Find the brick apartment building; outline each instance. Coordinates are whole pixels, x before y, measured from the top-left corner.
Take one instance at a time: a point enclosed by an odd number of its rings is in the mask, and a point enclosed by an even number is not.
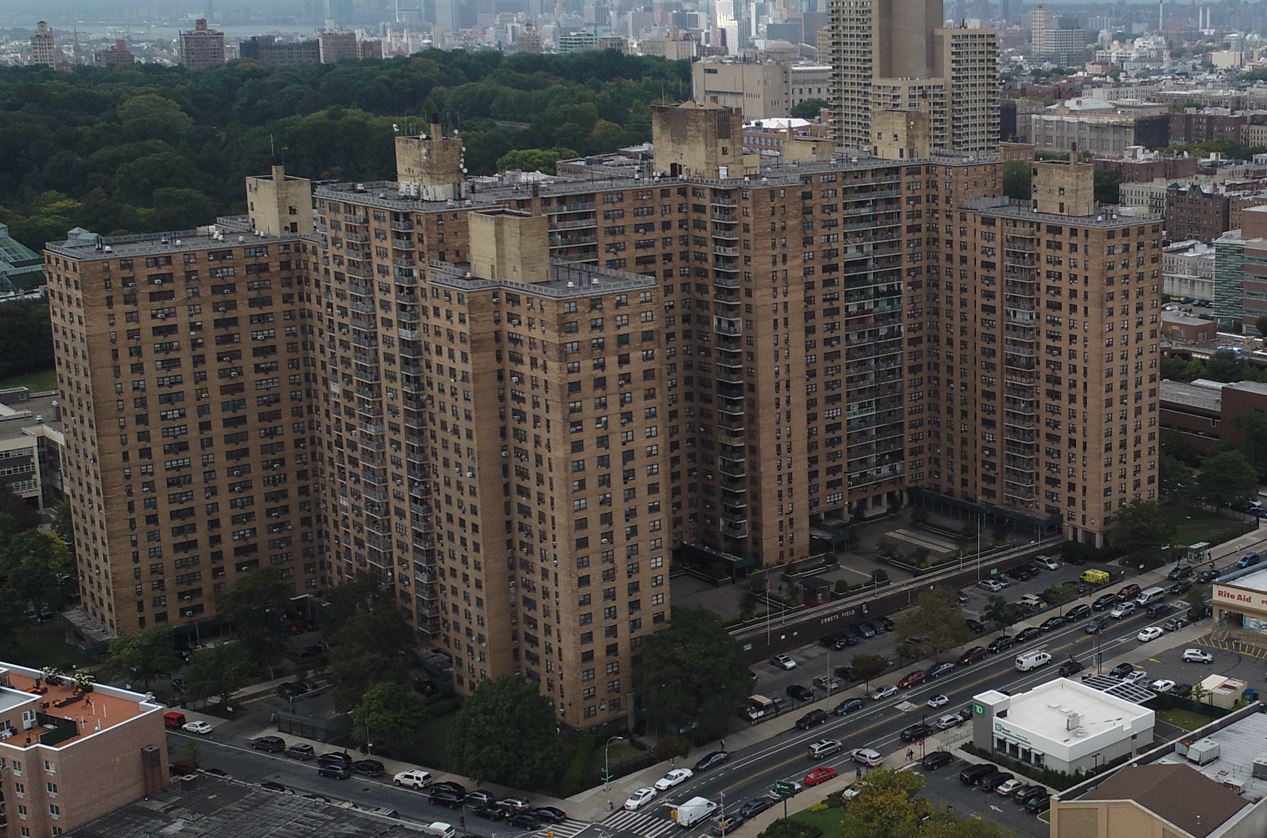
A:
[[[101,685],[84,692],[68,677],[46,678],[43,672],[0,661],[0,787],[7,823],[3,834],[9,838],[41,838],[66,834],[86,823],[142,797],[162,792],[168,781],[168,764],[162,706],[148,701],[138,693]]]
[[[190,70],[205,69],[225,64],[225,44],[224,33],[209,28],[206,20],[200,18],[195,23],[195,29],[181,32],[179,38],[179,56],[182,64]]]
[[[1219,237],[1228,229],[1228,196],[1215,186],[1195,183],[1172,184],[1165,189],[1165,224],[1168,237],[1173,241],[1190,240],[1210,242]]]
[[[1186,110],[1181,113],[1169,113],[1169,142],[1174,145],[1202,143],[1220,140],[1232,142],[1242,142],[1244,128],[1249,122],[1246,114],[1223,113]]]
[[[86,601],[95,617],[119,634],[164,621],[183,627],[211,615],[214,589],[262,566],[280,566],[303,591],[367,572],[391,587],[413,626],[452,653],[458,689],[516,670],[536,679],[571,728],[621,721],[629,713],[630,664],[639,639],[668,616],[667,565],[675,548],[689,548],[744,569],[806,556],[813,524],[869,517],[903,504],[915,487],[973,511],[980,499],[999,517],[1062,528],[1069,537],[1099,544],[1115,510],[1135,497],[1154,497],[1160,236],[1157,218],[1120,218],[1091,204],[1091,167],[1037,168],[1036,210],[1001,201],[998,161],[931,157],[927,113],[883,121],[874,156],[760,168],[741,148],[741,116],[712,103],[654,109],[655,158],[617,178],[601,160],[571,163],[572,176],[535,182],[463,178],[460,141],[440,131],[396,139],[397,181],[308,186],[281,173],[247,182],[251,222],[222,219],[210,230],[99,242],[87,236],[48,249],[59,373],[68,386],[66,418]],[[1082,449],[1106,452],[1103,469],[1074,468]],[[1114,364],[1086,333],[1105,334]]]

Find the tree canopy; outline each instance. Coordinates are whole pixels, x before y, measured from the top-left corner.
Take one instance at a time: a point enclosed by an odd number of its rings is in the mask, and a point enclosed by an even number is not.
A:
[[[1254,494],[1258,480],[1258,474],[1242,452],[1238,450],[1230,450],[1212,456],[1203,465],[1197,479],[1197,492],[1204,500],[1221,505],[1230,505]]]
[[[1140,563],[1154,567],[1162,561],[1161,548],[1167,544],[1170,536],[1175,531],[1175,522],[1164,514],[1157,503],[1148,501],[1136,501],[1114,514],[1110,527],[1110,539],[1112,544],[1131,554],[1135,563]]]
[[[410,133],[425,131],[433,118],[461,132],[467,167],[475,175],[495,172],[498,160],[514,149],[570,149],[584,155],[650,139],[650,101],[689,97],[689,62],[597,51],[559,56],[430,50],[408,58],[273,68],[247,59],[197,72],[151,64],[109,68],[79,67],[68,73],[33,67],[0,69],[0,223],[9,223],[15,238],[35,248],[79,225],[107,235],[184,227],[244,207],[243,176],[263,173],[279,158],[295,176],[376,181],[394,176],[393,124]]]
[[[805,100],[794,106],[791,112],[792,117],[810,120],[817,120],[820,115],[820,111],[829,107],[829,103],[823,99],[813,98]]]
[[[922,591],[916,596],[915,607],[903,611],[896,622],[895,632],[900,646],[908,646],[918,651],[921,657],[933,657],[957,646],[969,639],[970,633],[964,621],[962,608],[954,591],[946,587],[935,587]]]
[[[648,717],[656,724],[682,727],[698,725],[700,735],[709,738],[724,734],[727,720],[741,703],[750,685],[746,664],[737,645],[724,629],[721,619],[715,613],[699,609],[673,608],[671,626],[644,639],[634,673],[635,683],[642,694]]]
[[[861,792],[844,806],[840,834],[841,838],[1003,838],[1009,833],[993,822],[974,815],[962,820],[958,819],[950,807],[940,807],[918,794],[926,784],[925,778],[915,772],[883,770],[870,771],[856,785]]]
[[[180,668],[182,662],[175,650],[172,630],[168,627],[155,627],[134,635],[118,637],[111,640],[105,669],[117,677],[140,679],[148,692],[151,680],[157,677],[170,674]]]
[[[293,593],[293,584],[274,569],[267,568],[240,579],[218,597],[217,608],[225,622],[233,625],[244,654],[256,667],[263,668],[272,665],[285,650],[289,634],[285,621],[286,611]]]
[[[498,679],[482,681],[468,698],[454,720],[450,733],[449,745],[455,768],[478,783],[491,782],[522,788],[538,786],[549,781],[557,774],[560,758],[558,731],[551,704],[539,691],[535,683],[518,676],[506,676]]]

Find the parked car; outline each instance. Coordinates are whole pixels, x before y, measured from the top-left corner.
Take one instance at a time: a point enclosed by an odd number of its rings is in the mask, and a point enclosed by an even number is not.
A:
[[[908,689],[923,684],[927,680],[928,674],[925,670],[914,670],[898,681],[897,685],[899,689]]]
[[[1187,626],[1190,622],[1186,613],[1172,616],[1163,622],[1162,626],[1166,631],[1173,632]]]
[[[938,750],[927,753],[921,761],[922,767],[927,770],[935,770],[939,768],[952,763],[955,759],[953,755],[946,751]]]
[[[511,812],[525,812],[529,810],[530,804],[526,799],[514,797],[499,799],[495,804]]]
[[[868,748],[859,748],[850,751],[850,759],[855,763],[872,767],[879,766],[883,761],[883,757],[878,751]]]
[[[1034,795],[1028,798],[1025,803],[1025,808],[1028,813],[1037,813],[1042,812],[1048,809],[1049,805],[1050,796],[1045,790],[1043,793]]]
[[[530,812],[539,822],[550,824],[560,824],[567,820],[567,814],[562,810],[552,806],[545,806],[531,809]]]
[[[925,723],[919,723],[907,727],[901,731],[900,736],[901,741],[906,742],[913,742],[929,737],[933,732],[932,727]]]
[[[1178,683],[1171,679],[1155,679],[1149,686],[1152,691],[1161,694],[1166,694],[1172,692]]]
[[[1058,615],[1049,618],[1040,623],[1039,628],[1041,632],[1048,632],[1065,624],[1065,618]]]
[[[285,757],[307,761],[315,758],[315,751],[312,745],[305,743],[298,743],[288,746],[284,752]]]
[[[352,771],[349,765],[339,761],[319,759],[317,763],[317,767],[316,772],[318,776],[331,778],[342,780],[351,777]]]
[[[785,670],[791,670],[796,668],[797,664],[795,660],[790,655],[784,654],[775,654],[770,659],[770,663],[779,668]]]
[[[209,723],[199,720],[194,720],[186,723],[182,725],[182,730],[198,735],[207,735],[211,733],[213,729]]]
[[[867,639],[873,638],[876,636],[877,632],[874,626],[869,622],[863,621],[854,625],[854,629],[858,633],[860,637]]]
[[[693,772],[689,769],[683,768],[676,768],[669,771],[666,775],[655,782],[653,787],[658,791],[665,791],[687,781],[693,776]]]
[[[937,680],[947,675],[956,669],[958,665],[955,661],[944,661],[935,664],[927,670],[927,676],[929,680]]]
[[[1133,601],[1140,594],[1141,590],[1140,585],[1132,583],[1125,586],[1115,594],[1119,602]]]
[[[354,762],[352,765],[353,770],[361,774],[371,777],[375,777],[382,776],[385,772],[385,767],[382,762],[372,759],[364,759]]]
[[[432,790],[445,789],[453,792],[465,800],[467,792],[465,787],[458,783],[451,781],[441,781],[433,784],[428,788]]]
[[[1097,617],[1089,621],[1084,628],[1085,633],[1090,634],[1095,634],[1107,627],[1110,623],[1107,617]]]
[[[971,618],[966,618],[964,622],[967,628],[974,634],[979,635],[985,633],[986,629],[985,625],[979,621]]]
[[[978,587],[991,593],[997,593],[1003,590],[1004,586],[999,580],[990,578],[980,580],[976,583]]]
[[[872,621],[879,632],[891,632],[895,629],[895,624],[893,620],[886,616],[881,616]]]
[[[1148,676],[1146,670],[1140,669],[1136,669],[1131,672],[1126,674],[1122,679],[1124,683],[1138,684],[1144,682]]]
[[[995,639],[988,644],[987,649],[988,653],[995,654],[1009,649],[1014,645],[1014,641],[1011,636],[1005,635]]]
[[[465,798],[466,804],[472,806],[490,806],[496,801],[496,797],[492,792],[482,789],[478,789],[467,794]]]
[[[1013,778],[999,784],[995,790],[998,795],[1003,796],[1009,796],[1024,785],[1020,780]]]
[[[446,788],[437,788],[433,786],[425,791],[431,805],[441,806],[452,809],[458,809],[464,807],[464,795],[458,793],[452,789]]]
[[[537,818],[529,811],[513,813],[507,820],[508,824],[524,831],[536,831],[541,825]]]
[[[829,720],[829,716],[827,712],[821,709],[815,709],[801,717],[795,722],[795,727],[800,730],[806,730],[824,724]]]
[[[864,708],[864,701],[860,698],[849,698],[842,701],[833,709],[833,713],[838,716],[844,716]]]
[[[959,590],[956,594],[957,601],[961,604],[966,604],[969,600],[969,595],[965,591]]]
[[[897,686],[893,685],[882,685],[872,690],[870,695],[873,700],[879,701],[896,695],[899,691]]]
[[[1034,559],[1034,564],[1042,568],[1050,571],[1054,571],[1059,569],[1061,565],[1059,561],[1050,556],[1040,555]]]
[[[1214,656],[1208,652],[1198,648],[1186,648],[1182,655],[1182,661],[1186,663],[1191,663],[1212,664],[1214,660]]]
[[[973,764],[968,766],[960,772],[959,777],[960,781],[966,785],[976,785],[979,780],[985,776],[993,773],[997,770],[994,765],[987,763]]]
[[[1138,641],[1147,642],[1160,637],[1164,634],[1164,630],[1157,626],[1148,626],[1138,632],[1137,637]]]
[[[268,735],[255,738],[251,742],[252,749],[264,751],[270,753],[280,753],[286,750],[286,746],[285,742],[281,737]]]
[[[841,689],[841,684],[836,678],[827,676],[818,676],[813,679],[812,685],[814,689],[821,690],[828,693],[837,692]]]
[[[986,647],[976,646],[965,651],[957,663],[964,666],[974,664],[989,657]]]
[[[1111,593],[1102,595],[1092,602],[1091,606],[1093,611],[1103,611],[1111,608],[1119,601],[1116,595]]]
[[[497,821],[504,820],[509,814],[506,810],[491,803],[482,803],[471,806],[471,813],[477,817],[483,818],[492,821]]]
[[[693,771],[697,773],[709,770],[727,762],[729,758],[728,752],[723,750],[719,750],[710,753],[701,758],[693,767]]]
[[[1171,581],[1178,581],[1187,579],[1195,575],[1195,570],[1191,565],[1183,564],[1177,564],[1167,575],[1167,579]]]
[[[1113,667],[1108,674],[1111,677],[1119,679],[1134,671],[1135,668],[1132,664],[1124,662]]]
[[[832,780],[837,776],[837,772],[836,768],[829,766],[820,766],[813,769],[804,777],[803,782],[806,787],[813,786]]]
[[[1021,644],[1038,637],[1042,633],[1040,628],[1034,626],[1030,626],[1021,629],[1014,637],[1015,644]]]
[[[1185,594],[1192,588],[1192,582],[1186,579],[1177,581],[1167,588],[1167,593],[1177,596]]]
[[[1108,583],[1111,578],[1110,574],[1106,571],[1097,569],[1088,569],[1079,576],[1081,582],[1090,585],[1100,585]]]
[[[978,788],[984,791],[991,792],[996,791],[999,786],[1008,781],[1014,779],[1014,775],[1008,772],[998,771],[982,778],[977,784]]]
[[[935,725],[938,730],[949,730],[958,727],[964,723],[962,717],[957,714],[948,714],[940,717],[936,720]]]
[[[634,791],[622,806],[626,811],[636,811],[651,801],[656,796],[656,792],[653,788],[647,787],[642,787]]]
[[[750,819],[756,815],[767,810],[775,803],[774,799],[765,795],[763,795],[746,802],[739,810],[739,815],[746,820]]]
[[[1039,785],[1028,785],[1015,790],[1012,795],[1013,802],[1022,807],[1029,798],[1039,795],[1046,795],[1047,793],[1044,787]]]
[[[803,685],[797,684],[792,684],[787,687],[785,691],[789,697],[799,702],[810,702],[814,700],[814,696],[813,691]]]
[[[730,814],[720,815],[712,821],[710,829],[711,834],[718,836],[725,836],[730,834],[742,826],[745,820],[739,813],[728,813]]]
[[[397,786],[416,789],[422,789],[430,783],[432,778],[429,772],[419,769],[412,769],[396,773],[393,777],[393,784]]]
[[[1084,603],[1073,606],[1065,613],[1064,618],[1066,623],[1070,623],[1090,616],[1092,612],[1089,604]]]

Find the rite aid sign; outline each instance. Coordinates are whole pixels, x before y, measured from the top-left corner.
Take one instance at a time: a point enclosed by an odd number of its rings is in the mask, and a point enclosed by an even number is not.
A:
[[[1262,609],[1267,609],[1267,593],[1246,591],[1217,585],[1213,589],[1213,600],[1245,606],[1250,606]]]

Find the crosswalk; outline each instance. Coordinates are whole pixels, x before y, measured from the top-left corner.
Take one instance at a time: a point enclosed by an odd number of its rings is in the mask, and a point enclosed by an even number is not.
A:
[[[551,836],[555,838],[574,838],[592,825],[588,822],[569,818],[562,823],[546,826],[531,834],[535,838],[547,838]]]
[[[655,838],[675,830],[676,824],[665,817],[665,812],[661,809],[654,808],[646,811],[631,811],[619,810],[610,815],[601,822],[602,827],[616,831],[636,834],[644,838]]]

